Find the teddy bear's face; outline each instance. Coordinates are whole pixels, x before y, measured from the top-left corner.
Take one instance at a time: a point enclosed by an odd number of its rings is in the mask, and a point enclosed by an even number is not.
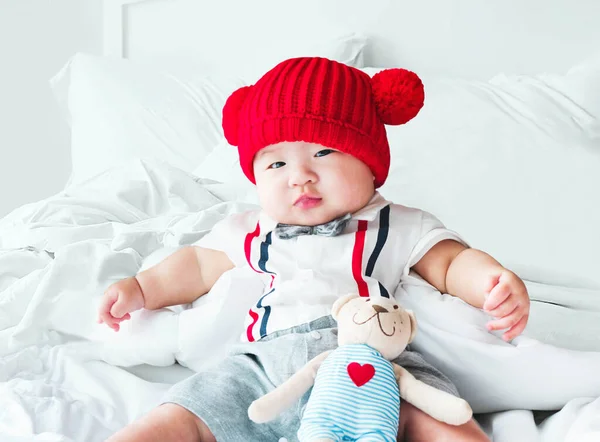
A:
[[[388,360],[395,359],[406,347],[412,340],[416,331],[416,321],[412,312],[405,310],[393,299],[381,297],[361,297],[357,295],[344,298],[337,301],[332,312],[338,323],[338,345],[362,343],[367,344],[377,350]]]

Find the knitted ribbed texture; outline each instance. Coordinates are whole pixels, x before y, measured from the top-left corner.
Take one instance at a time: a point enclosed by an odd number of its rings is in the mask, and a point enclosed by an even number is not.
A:
[[[246,176],[254,183],[253,162],[255,154],[264,147],[284,141],[300,141],[317,143],[353,155],[367,165],[374,174],[376,188],[386,181],[390,163],[390,153],[384,125],[377,113],[370,77],[361,71],[338,62],[319,57],[303,57],[286,60],[280,63],[258,80],[255,85],[238,89],[229,97],[223,111],[223,129],[229,143],[238,147],[241,166]]]

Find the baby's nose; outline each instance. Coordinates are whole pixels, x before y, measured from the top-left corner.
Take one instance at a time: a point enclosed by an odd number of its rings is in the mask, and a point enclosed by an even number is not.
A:
[[[372,308],[378,313],[387,313],[388,311],[387,309],[381,306],[374,304],[373,303]]]
[[[289,179],[289,183],[292,187],[297,186],[304,186],[310,183],[315,184],[318,180],[316,173],[311,169],[307,167],[303,166],[297,166],[291,170]]]

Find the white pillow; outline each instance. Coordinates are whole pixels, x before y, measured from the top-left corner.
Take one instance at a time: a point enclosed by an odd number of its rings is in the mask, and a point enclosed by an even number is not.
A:
[[[597,375],[600,369],[600,352],[584,352],[555,347],[521,335],[509,343],[502,341],[500,332],[489,333],[484,326],[491,318],[483,312],[450,295],[443,295],[412,273],[395,292],[395,296],[404,307],[413,311],[417,320],[417,334],[410,347],[422,354],[426,360],[452,379],[464,399],[468,401],[476,414],[514,409],[553,410],[559,409],[574,398],[600,396],[600,379]],[[561,322],[552,325],[560,332]]]
[[[180,65],[175,73],[122,59],[76,54],[51,81],[51,86],[71,125],[72,173],[69,184],[79,183],[111,167],[136,158],[153,157],[165,161],[190,172],[198,165],[222,138],[221,115],[223,104],[232,91],[248,83],[248,79],[240,77],[244,69],[230,75],[216,74],[208,75],[193,69],[183,69]],[[324,56],[361,67],[366,38],[358,35],[346,35],[322,44],[317,48],[307,48],[304,55]]]
[[[568,70],[566,75],[549,74],[549,73],[540,75],[540,79],[550,86],[573,100],[598,119],[600,118],[600,101],[598,98],[600,95],[600,52]]]
[[[550,75],[509,77],[502,74],[487,82],[444,78],[423,78],[425,89],[425,106],[416,118],[404,126],[387,127],[392,153],[392,163],[389,178],[381,190],[384,196],[396,202],[425,209],[435,214],[450,228],[457,231],[474,247],[484,250],[525,279],[571,287],[600,288],[600,278],[598,252],[600,248],[600,111],[600,63],[585,63],[562,75]],[[380,69],[365,69],[371,76]]]
[[[220,123],[222,106],[229,93],[246,83],[236,76],[195,76],[191,74],[170,75],[127,60],[81,54],[76,54],[52,81],[57,97],[66,110],[71,127],[71,147],[72,173],[69,185],[80,183],[112,167],[137,158],[151,157],[160,159],[188,171],[203,160],[220,138]]]
[[[196,176],[217,181],[235,186],[244,197],[244,202],[258,203],[258,198],[255,185],[250,182],[241,169],[237,147],[230,145],[223,137],[221,142],[210,152],[204,160],[192,173]]]

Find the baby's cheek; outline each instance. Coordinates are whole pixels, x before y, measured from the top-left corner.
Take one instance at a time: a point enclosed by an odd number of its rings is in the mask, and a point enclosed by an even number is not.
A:
[[[342,200],[348,205],[353,206],[353,209],[360,209],[369,202],[374,192],[374,186],[372,180],[366,179],[361,175],[356,175],[352,176],[347,176],[344,183],[339,186],[340,198]]]
[[[284,208],[283,204],[279,198],[272,194],[267,194],[260,198],[261,207],[265,210],[267,214],[276,219],[279,219],[281,213]]]

